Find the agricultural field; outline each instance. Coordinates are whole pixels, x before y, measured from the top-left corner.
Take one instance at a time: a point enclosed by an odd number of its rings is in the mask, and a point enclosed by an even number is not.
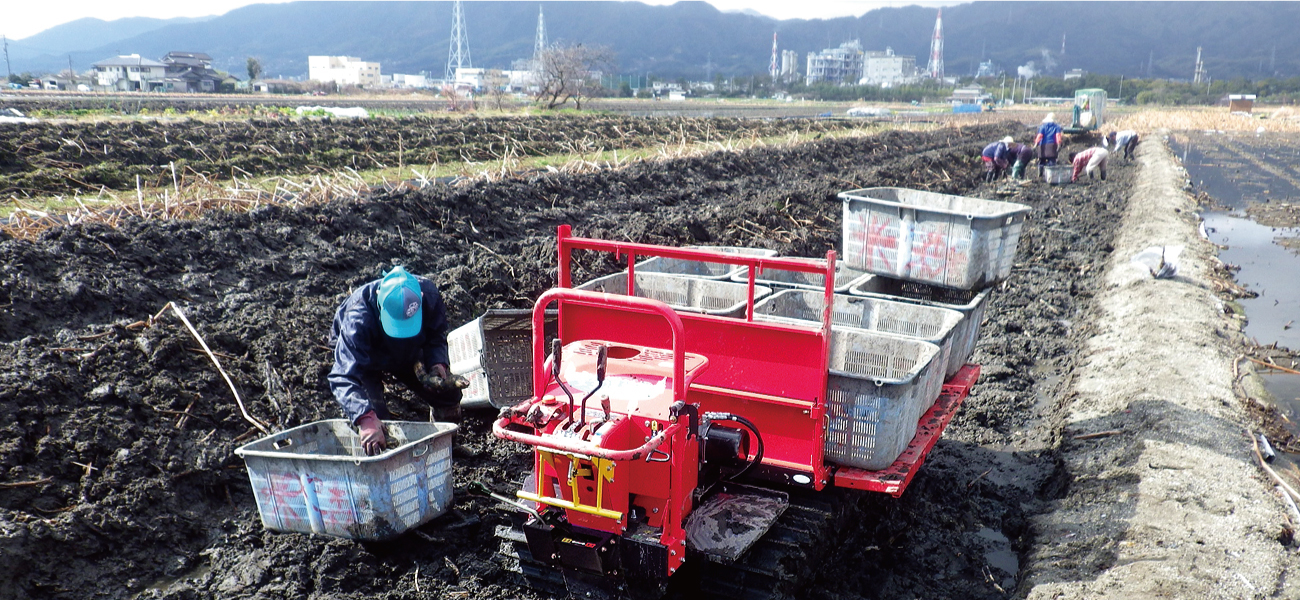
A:
[[[350,168],[572,153],[571,145],[650,149],[680,142],[716,142],[714,149],[581,170],[533,169],[434,185],[373,187],[308,203],[225,204],[194,219],[148,218],[145,205],[132,214],[127,193],[121,218],[64,224],[25,221],[0,240],[0,480],[0,598],[542,598],[509,570],[493,532],[509,515],[465,490],[473,481],[509,491],[531,464],[531,453],[490,435],[494,411],[469,411],[458,438],[481,455],[455,461],[455,506],[448,514],[390,543],[365,543],[263,530],[242,461],[232,451],[260,434],[241,414],[227,385],[167,303],[180,307],[228,371],[251,415],[277,429],[340,416],[324,380],[332,359],[327,337],[334,310],[352,289],[397,263],[434,279],[444,294],[453,327],[497,307],[525,308],[555,281],[555,227],[568,223],[579,236],[671,245],[700,244],[766,247],[794,256],[820,256],[841,246],[841,190],[875,186],[901,186],[1031,205],[1012,277],[992,294],[974,359],[984,375],[903,497],[829,491],[844,518],[833,537],[807,548],[817,567],[797,574],[796,598],[1011,598],[1028,593],[1028,575],[1076,581],[1116,565],[1115,539],[1081,536],[1056,558],[1047,550],[1050,510],[1120,495],[1109,483],[1077,478],[1064,459],[1072,378],[1099,323],[1095,304],[1139,165],[1113,162],[1108,178],[1070,186],[980,182],[979,149],[1008,134],[1027,141],[1037,120],[935,125],[919,131],[868,129],[837,134],[835,122],[570,117],[433,120],[71,123],[2,130],[4,195],[32,198],[135,188],[135,177],[166,190],[174,163],[191,179]],[[668,597],[689,599],[707,572],[692,563],[675,580]],[[400,419],[427,420],[427,408],[404,392],[389,404]],[[576,280],[612,273],[619,265],[589,258],[578,262]],[[728,147],[725,139],[791,136],[790,142]]]

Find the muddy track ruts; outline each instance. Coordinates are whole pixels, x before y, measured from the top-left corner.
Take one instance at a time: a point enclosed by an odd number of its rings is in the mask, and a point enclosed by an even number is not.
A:
[[[272,207],[189,222],[129,222],[122,227],[74,226],[49,230],[35,241],[0,241],[0,395],[5,434],[0,440],[0,483],[36,482],[0,490],[0,598],[168,597],[175,598],[260,597],[391,598],[412,596],[533,598],[499,562],[493,528],[508,518],[483,501],[459,493],[452,513],[392,543],[367,544],[262,530],[236,445],[252,437],[222,381],[182,327],[168,316],[147,327],[139,323],[171,299],[180,303],[233,377],[253,413],[282,427],[338,415],[323,379],[331,358],[325,341],[332,312],[347,292],[395,261],[437,279],[457,324],[490,307],[524,307],[554,280],[554,226],[571,223],[578,235],[670,244],[701,243],[766,246],[794,255],[816,256],[839,245],[840,203],[834,194],[850,187],[893,185],[991,197],[996,188],[978,184],[978,150],[988,140],[1029,130],[1008,124],[922,134],[901,132],[683,159],[575,176],[547,175],[455,188],[438,187],[292,211]],[[986,570],[981,553],[1016,552],[1033,540],[1023,521],[1038,497],[1059,488],[1050,432],[1054,405],[1039,399],[1053,368],[1064,370],[1085,326],[1088,288],[1121,206],[1125,171],[1115,167],[1110,183],[1060,188],[1007,186],[1009,199],[1034,205],[1014,275],[993,301],[977,355],[987,374],[912,487],[901,500],[865,495],[858,501],[872,518],[859,523],[806,597],[1006,597],[1008,576]],[[523,449],[490,438],[488,414],[469,414],[463,440],[485,454],[455,465],[455,484],[485,479],[503,487],[531,463]],[[616,264],[579,256],[577,279],[609,272]],[[403,395],[392,404],[400,417],[424,420],[428,413]],[[180,411],[193,415],[178,427]]]

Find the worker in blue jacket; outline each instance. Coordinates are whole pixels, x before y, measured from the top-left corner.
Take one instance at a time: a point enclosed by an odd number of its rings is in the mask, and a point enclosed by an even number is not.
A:
[[[1048,113],[1042,122],[1033,143],[1039,150],[1039,174],[1041,178],[1045,166],[1056,166],[1060,148],[1063,144],[1063,128],[1055,122],[1055,113]]]
[[[447,318],[441,294],[432,281],[410,274],[401,266],[396,266],[382,278],[359,287],[337,309],[330,338],[334,349],[334,364],[327,378],[334,396],[349,421],[357,426],[363,448],[369,456],[385,451],[387,443],[381,419],[391,419],[384,396],[383,374],[390,374],[433,408],[435,421],[459,422],[463,379],[450,376],[448,371]]]

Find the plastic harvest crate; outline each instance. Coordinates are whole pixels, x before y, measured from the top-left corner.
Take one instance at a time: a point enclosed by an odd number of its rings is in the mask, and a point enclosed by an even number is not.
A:
[[[1045,182],[1051,185],[1056,185],[1069,183],[1072,175],[1072,166],[1065,166],[1060,165],[1056,166],[1044,166],[1043,173]]]
[[[473,407],[492,406],[498,408],[515,405],[532,397],[532,311],[528,309],[489,309],[480,317],[449,333],[447,337],[451,372],[466,378],[470,384],[464,391],[461,405]],[[545,322],[547,341],[556,338],[558,315],[557,310],[548,310]]]
[[[813,273],[768,269],[761,272],[755,279],[756,284],[767,285],[776,288],[780,287],[813,290],[824,290],[824,275]],[[854,284],[864,278],[873,276],[864,271],[845,266],[841,263],[837,263],[835,280],[833,290],[837,293],[845,293]],[[748,284],[749,267],[742,267],[731,276],[731,281]]]
[[[835,294],[832,311],[832,323],[836,326],[850,327],[922,340],[936,345],[941,349],[935,360],[936,364],[943,365],[945,378],[956,373],[964,363],[953,363],[950,358],[958,327],[962,325],[963,314],[954,310],[912,303]],[[798,290],[785,290],[766,298],[755,305],[755,319],[786,321],[793,320],[820,324],[824,296],[822,292]]]
[[[839,464],[873,470],[884,469],[894,462],[915,435],[919,419],[938,396],[942,386],[942,367],[935,361],[940,348],[927,342],[848,328],[834,328],[832,334],[831,351],[827,395],[827,415],[829,419],[824,446],[825,459]]]
[[[236,454],[244,458],[264,527],[278,531],[314,533],[360,540],[389,540],[442,514],[450,507],[452,498],[451,444],[456,424],[385,421],[390,437],[399,446],[373,457],[366,456],[359,443],[359,437],[344,419],[317,421],[268,436],[236,449]]]
[[[1028,206],[1011,203],[890,187],[877,187],[839,193],[843,203],[845,265],[876,274],[961,289],[980,289],[1001,281],[1009,275]]]
[[[635,264],[636,273],[654,273],[694,277],[706,279],[724,280],[731,276],[740,268],[736,265],[660,257],[653,257]],[[705,250],[726,254],[761,257],[772,257],[777,255],[776,251],[758,248],[719,246],[687,246],[688,249]]]
[[[952,290],[881,277],[876,277],[863,280],[850,288],[850,295],[920,304],[954,310],[963,314],[962,322],[955,328],[947,370],[948,374],[953,373],[968,361],[977,343],[985,309],[988,291],[977,292],[962,290]]]
[[[675,309],[720,316],[744,316],[748,292],[746,284],[667,275],[656,273],[644,273],[636,272],[635,295],[661,301]],[[623,295],[627,294],[627,274],[623,272],[610,275],[587,282],[576,289]],[[771,288],[755,285],[754,297],[756,301],[770,294]]]

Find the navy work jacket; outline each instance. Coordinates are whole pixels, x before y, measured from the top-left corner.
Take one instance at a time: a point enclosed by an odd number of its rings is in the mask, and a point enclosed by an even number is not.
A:
[[[423,277],[417,277],[422,293],[422,330],[412,338],[392,338],[385,334],[380,320],[378,299],[379,279],[358,287],[336,311],[331,332],[331,343],[334,348],[334,363],[328,378],[331,390],[350,422],[374,408],[368,390],[381,391],[380,379],[382,373],[413,369],[415,363],[421,361],[430,369],[436,364],[449,364],[446,311],[441,295],[434,283]]]

